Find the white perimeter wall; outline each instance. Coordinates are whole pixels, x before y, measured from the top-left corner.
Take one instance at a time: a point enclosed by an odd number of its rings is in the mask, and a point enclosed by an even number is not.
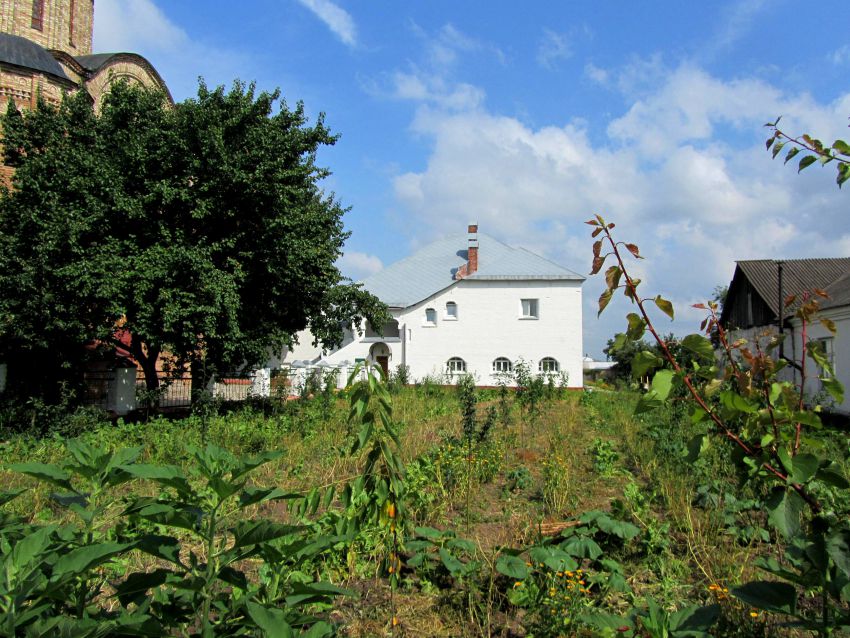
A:
[[[552,357],[559,361],[561,371],[569,374],[569,387],[581,387],[583,383],[582,309],[581,282],[569,281],[489,281],[461,280],[447,289],[407,309],[392,312],[398,321],[401,335],[399,340],[381,339],[365,342],[357,340],[325,357],[331,363],[367,358],[371,347],[378,341],[390,347],[390,369],[404,363],[408,365],[413,379],[443,374],[449,357],[460,357],[466,361],[467,371],[474,376],[478,385],[495,385],[498,379],[492,372],[492,362],[498,357],[506,357],[513,362],[521,358],[531,363],[533,373],[538,373],[538,362],[544,357]],[[523,298],[538,299],[538,319],[521,319],[521,302]],[[425,321],[425,308],[434,308],[437,312],[436,326],[428,326]],[[457,321],[446,317],[446,304],[450,300],[458,305]]]

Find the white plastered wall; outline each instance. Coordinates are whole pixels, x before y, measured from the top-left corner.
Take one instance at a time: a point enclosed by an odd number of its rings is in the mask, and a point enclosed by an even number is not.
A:
[[[539,361],[545,357],[556,358],[561,370],[569,375],[568,384],[571,388],[583,386],[582,313],[581,282],[565,280],[544,281],[528,280],[477,281],[463,280],[409,308],[393,311],[393,317],[399,322],[400,340],[385,340],[391,351],[390,369],[404,363],[409,366],[412,379],[420,379],[427,375],[443,375],[449,357],[461,357],[466,363],[468,372],[474,376],[478,385],[496,385],[498,378],[492,371],[493,360],[504,356],[513,362],[521,358],[529,362],[533,373],[537,373]],[[325,357],[331,363],[367,358],[373,342],[354,341]],[[538,299],[538,319],[521,319],[521,299]],[[446,304],[449,300],[457,304],[457,320],[446,317]],[[436,325],[430,326],[425,322],[426,308],[433,308],[437,314]]]

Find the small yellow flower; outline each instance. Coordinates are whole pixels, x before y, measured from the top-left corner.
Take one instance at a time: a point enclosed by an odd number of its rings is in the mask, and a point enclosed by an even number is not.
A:
[[[759,613],[755,611],[750,611],[749,614],[751,618],[757,618],[759,615]]]

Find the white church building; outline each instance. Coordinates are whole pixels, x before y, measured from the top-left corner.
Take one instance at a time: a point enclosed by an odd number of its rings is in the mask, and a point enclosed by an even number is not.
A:
[[[566,376],[568,387],[583,386],[582,313],[582,276],[522,248],[514,248],[478,231],[477,225],[468,226],[468,234],[441,239],[364,280],[364,287],[389,306],[392,320],[380,333],[367,324],[361,332],[347,331],[342,346],[330,352],[309,351],[307,334],[282,363],[297,367],[330,367],[348,369],[359,361],[368,361],[390,373],[400,365],[408,366],[411,381],[428,376],[450,380],[463,373],[472,374],[479,386],[496,385],[501,374],[512,371],[518,359],[528,363],[533,373],[551,373]]]

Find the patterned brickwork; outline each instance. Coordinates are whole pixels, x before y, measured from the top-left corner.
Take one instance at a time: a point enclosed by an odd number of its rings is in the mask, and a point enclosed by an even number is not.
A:
[[[0,0],[0,31],[24,37],[39,44],[46,49],[61,50],[75,56],[91,54],[92,50],[92,40],[94,4],[93,0]],[[33,14],[38,2],[42,2],[41,29],[34,28]]]

